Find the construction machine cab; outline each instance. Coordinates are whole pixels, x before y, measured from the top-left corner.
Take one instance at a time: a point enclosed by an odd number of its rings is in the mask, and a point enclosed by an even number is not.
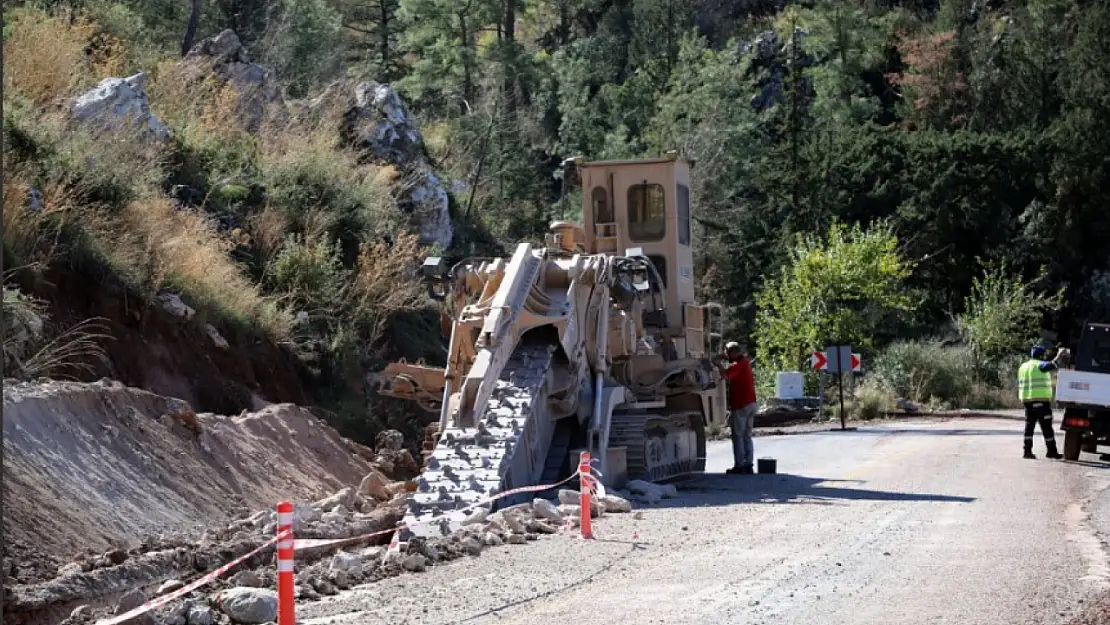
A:
[[[693,272],[692,227],[690,196],[690,165],[672,152],[661,158],[588,162],[578,158],[564,160],[564,181],[582,188],[582,235],[587,253],[647,258],[651,266],[647,268],[649,287],[660,294],[661,305],[644,311],[643,325],[658,331],[676,344],[678,358],[699,357],[705,354],[706,307],[696,305]]]

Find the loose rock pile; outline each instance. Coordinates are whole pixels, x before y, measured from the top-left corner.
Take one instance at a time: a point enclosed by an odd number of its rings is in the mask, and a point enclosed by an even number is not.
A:
[[[491,513],[481,507],[469,518],[462,529],[449,536],[432,538],[413,537],[391,550],[385,545],[391,534],[337,548],[328,546],[298,552],[296,563],[296,595],[298,602],[313,601],[353,587],[409,572],[414,574],[465,556],[479,556],[485,549],[506,544],[519,545],[577,527],[580,519],[580,493],[566,489],[558,491],[557,502],[539,498]],[[251,558],[225,576],[175,602],[131,621],[137,625],[217,625],[270,623],[276,620],[277,601],[273,548]],[[380,470],[373,471],[358,489],[348,487],[316,502],[295,504],[294,533],[299,538],[344,539],[397,525],[413,488],[412,481],[392,481]],[[188,554],[183,560],[198,571],[211,570],[258,546],[276,531],[276,512],[261,511],[223,527],[208,530],[202,540],[194,544],[167,542],[143,546],[157,551],[134,556],[107,554],[95,560],[94,567],[118,559],[109,569],[162,554]],[[149,594],[138,588],[126,593],[113,609],[82,604],[73,608],[63,625],[86,625],[112,613],[121,614],[152,598],[180,589],[185,582],[175,578],[158,584]],[[620,495],[608,494],[592,501],[591,516],[631,512],[632,503]],[[670,495],[673,488],[635,481],[630,486],[631,497],[643,500]],[[81,575],[89,565],[87,558],[63,567],[63,578]]]

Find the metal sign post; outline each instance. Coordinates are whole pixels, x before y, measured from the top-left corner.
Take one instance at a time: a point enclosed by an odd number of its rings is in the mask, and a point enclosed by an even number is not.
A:
[[[853,360],[853,356],[850,345],[831,345],[826,348],[826,353],[828,360],[828,371],[837,373],[838,388],[840,409],[841,429],[847,431],[844,403],[843,378],[843,373],[845,368],[852,369]]]
[[[812,367],[819,371],[819,396],[823,407],[825,373],[837,373],[842,425],[842,430],[847,430],[844,409],[843,384],[843,374],[846,370],[851,373],[861,370],[861,358],[860,354],[851,353],[851,345],[842,345],[838,346],[828,346],[824,352],[818,351],[813,352],[811,358]]]

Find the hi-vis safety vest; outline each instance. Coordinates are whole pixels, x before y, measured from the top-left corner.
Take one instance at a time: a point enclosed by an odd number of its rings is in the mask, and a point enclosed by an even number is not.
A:
[[[1018,373],[1019,400],[1023,402],[1036,401],[1051,401],[1053,393],[1051,372],[1040,371],[1039,365],[1041,361],[1033,359],[1021,364]]]

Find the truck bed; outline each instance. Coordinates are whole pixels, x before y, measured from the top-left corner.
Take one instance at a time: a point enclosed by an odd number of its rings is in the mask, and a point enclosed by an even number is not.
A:
[[[1110,374],[1095,372],[1070,370],[1064,369],[1058,372],[1055,396],[1057,403],[1099,407],[1110,407]]]

